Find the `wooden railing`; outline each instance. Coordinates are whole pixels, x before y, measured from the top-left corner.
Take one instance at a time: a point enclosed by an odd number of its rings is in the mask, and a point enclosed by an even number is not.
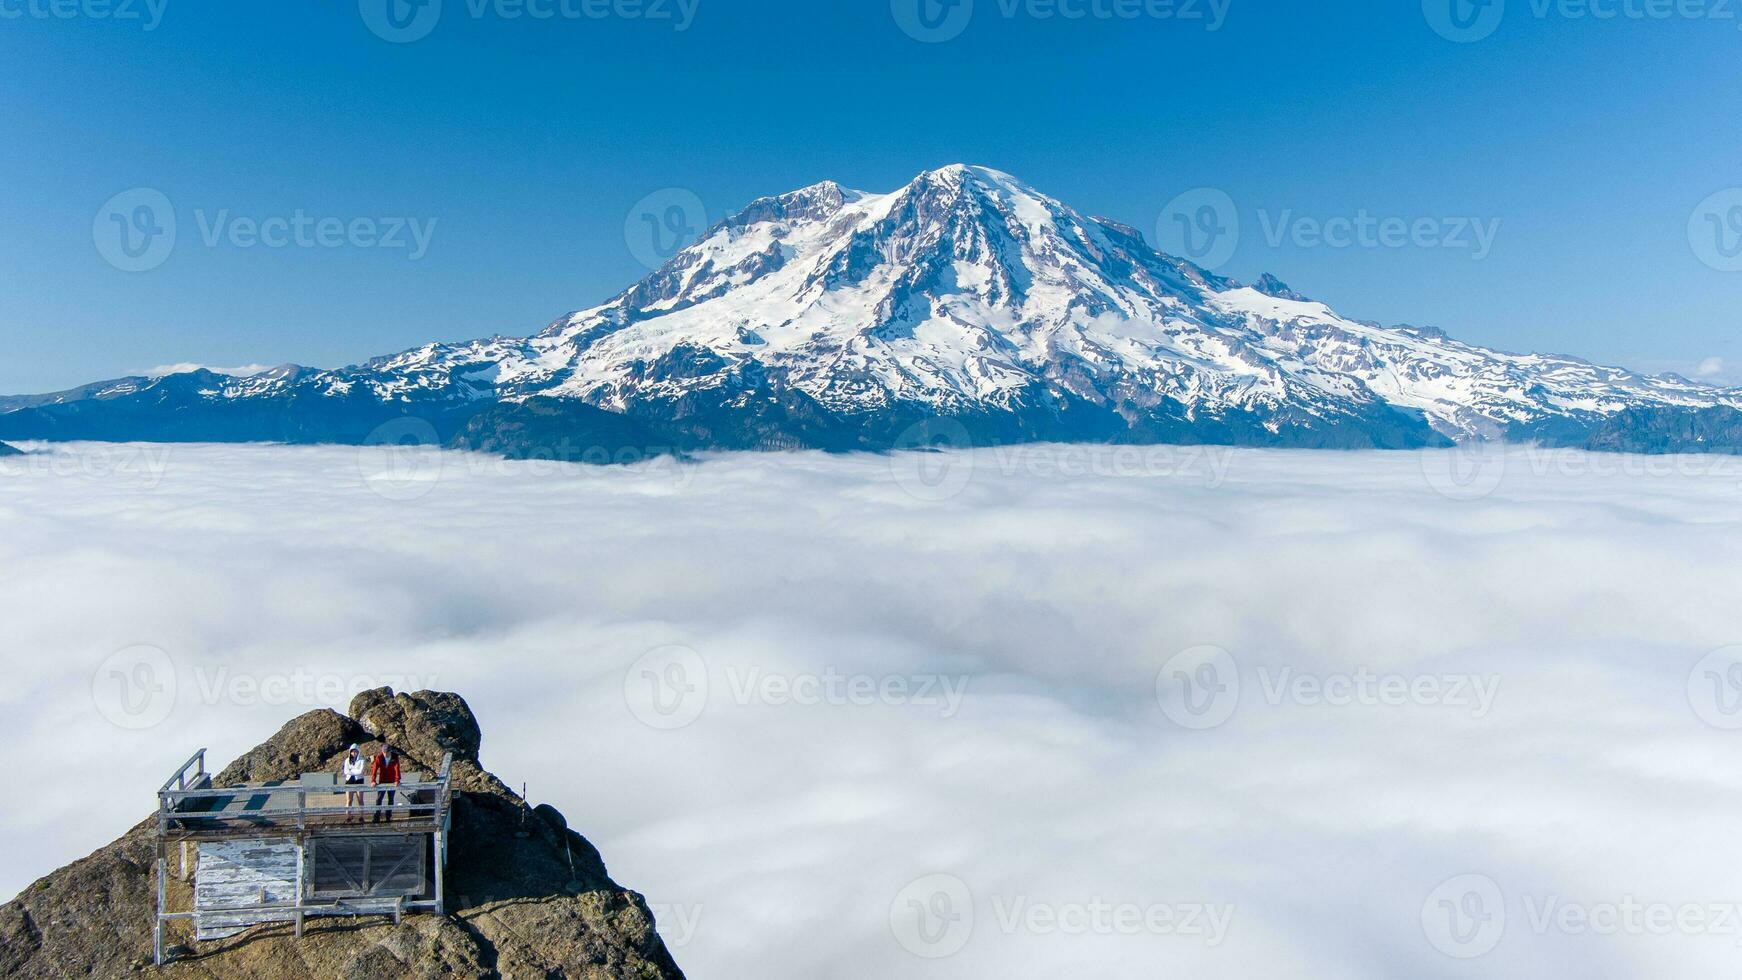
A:
[[[160,790],[160,794],[172,792],[172,785],[175,791],[185,791],[191,786],[200,787],[206,784],[210,778],[205,768],[206,748],[201,748],[173,774]],[[189,769],[196,769],[193,779],[189,778]]]
[[[297,783],[227,787],[212,787],[204,766],[204,749],[189,759],[159,790],[159,832],[215,830],[227,824],[242,824],[237,830],[254,830],[270,828],[302,830],[324,822],[317,818],[353,813],[384,813],[416,822],[426,819],[439,824],[451,804],[451,753],[445,755],[435,781],[402,782],[397,784],[310,786]],[[222,807],[238,797],[284,798],[295,795],[295,806],[266,806],[254,809],[228,810]],[[366,795],[363,805],[310,805],[310,796],[326,799],[353,792]],[[369,801],[366,794],[394,792],[394,802],[377,805]],[[198,806],[201,801],[210,801],[212,808]]]
[[[159,791],[154,938],[154,962],[160,966],[166,962],[165,927],[171,921],[190,919],[201,913],[168,910],[168,843],[178,839],[182,848],[181,874],[190,879],[189,841],[231,836],[242,837],[257,833],[295,837],[299,846],[296,902],[270,911],[282,911],[293,917],[296,935],[301,938],[306,915],[391,914],[397,922],[407,910],[442,912],[445,906],[445,869],[452,800],[452,753],[445,754],[435,781],[357,787],[336,783],[331,788],[291,783],[274,786],[214,787],[205,765],[206,749],[200,749],[173,774]],[[433,897],[425,901],[397,900],[390,904],[369,901],[305,902],[304,851],[311,826],[317,836],[339,833],[430,833],[434,834]],[[296,806],[247,810],[189,809],[200,800],[229,801],[238,797],[295,793]],[[366,801],[358,806],[309,806],[309,796],[333,797],[343,793],[395,792],[395,803],[376,806]],[[342,815],[363,817],[379,813],[388,814],[388,824],[334,822],[328,818]],[[203,914],[222,914],[228,910],[202,910]]]

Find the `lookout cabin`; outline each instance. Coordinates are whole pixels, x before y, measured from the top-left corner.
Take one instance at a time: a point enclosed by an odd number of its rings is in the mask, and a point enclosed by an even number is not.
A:
[[[385,915],[398,921],[407,913],[442,911],[451,817],[451,754],[445,757],[436,775],[406,771],[393,804],[375,808],[376,787],[367,785],[364,807],[346,807],[346,789],[332,772],[304,774],[298,779],[215,788],[202,748],[168,779],[160,791],[157,817],[154,958],[160,967],[166,961],[165,930],[169,921],[192,920],[195,941],[221,940],[263,923],[291,923],[299,939],[308,917]],[[179,850],[177,877],[191,885],[191,908],[170,909],[170,856]]]

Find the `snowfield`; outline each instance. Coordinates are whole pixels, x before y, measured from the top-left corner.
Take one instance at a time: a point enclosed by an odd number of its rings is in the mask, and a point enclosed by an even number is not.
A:
[[[1509,353],[1458,342],[1437,329],[1369,323],[1301,295],[1270,275],[1248,286],[1158,251],[1135,228],[1082,213],[997,169],[957,165],[924,172],[897,190],[873,195],[828,182],[757,200],[720,222],[652,274],[603,304],[569,314],[530,336],[430,344],[334,371],[288,365],[242,378],[208,373],[114,380],[52,395],[0,398],[0,436],[8,438],[362,443],[406,414],[428,422],[431,442],[446,443],[469,422],[490,419],[532,399],[565,401],[629,415],[689,448],[881,449],[906,445],[898,435],[916,419],[944,416],[973,422],[982,445],[1037,438],[1071,442],[1198,442],[1314,448],[1402,448],[1500,440],[1650,452],[1742,450],[1742,392],[1668,375],[1650,376],[1563,356]],[[488,439],[450,444],[502,450]],[[532,436],[530,450],[553,448]]]
[[[161,779],[200,745],[221,765],[304,709],[345,706],[354,689],[380,683],[461,691],[483,722],[485,765],[560,809],[599,848],[617,880],[648,895],[679,964],[697,980],[1071,977],[1354,978],[1731,977],[1742,938],[1742,742],[1742,460],[1498,449],[1378,453],[1046,446],[921,455],[744,454],[606,468],[504,462],[478,455],[377,449],[23,444],[33,455],[0,461],[0,733],[33,792],[0,796],[0,898],[109,841],[148,812]],[[100,781],[127,792],[97,808],[85,788]]]

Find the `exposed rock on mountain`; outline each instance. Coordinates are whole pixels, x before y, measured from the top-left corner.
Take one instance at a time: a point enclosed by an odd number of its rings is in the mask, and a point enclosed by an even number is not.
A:
[[[289,926],[260,926],[231,939],[196,944],[160,970],[152,966],[153,821],[144,822],[110,845],[42,879],[0,909],[0,977],[115,977],[137,975],[231,980],[235,978],[376,977],[463,978],[515,977],[674,980],[683,976],[656,931],[645,900],[611,881],[597,851],[548,805],[532,809],[477,762],[481,733],[469,706],[457,695],[427,692],[399,694],[383,689],[358,696],[348,717],[325,709],[302,715],[218,774],[217,785],[294,778],[304,772],[331,770],[352,741],[372,752],[385,737],[403,752],[408,766],[433,772],[445,752],[453,752],[455,797],[446,915],[409,915],[397,927],[386,919],[311,920],[305,938],[295,939]]]

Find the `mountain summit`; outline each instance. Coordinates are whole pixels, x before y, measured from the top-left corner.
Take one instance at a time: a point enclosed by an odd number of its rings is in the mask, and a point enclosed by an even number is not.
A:
[[[1742,392],[1598,366],[1574,358],[1503,353],[1457,342],[1434,330],[1379,326],[1347,318],[1267,275],[1250,287],[1157,251],[1129,226],[1084,215],[1004,172],[954,164],[923,173],[893,192],[872,195],[828,182],[756,201],[713,227],[650,276],[603,305],[569,315],[530,337],[430,345],[335,372],[288,368],[244,379],[202,373],[92,385],[64,395],[0,400],[0,437],[359,441],[395,417],[414,416],[445,440],[512,453],[650,440],[678,448],[890,448],[922,420],[950,418],[976,443],[1035,440],[1176,442],[1400,449],[1497,438],[1636,451],[1742,450]]]
[[[612,881],[597,850],[547,803],[534,807],[479,764],[482,729],[462,697],[446,692],[397,693],[382,687],[356,696],[346,714],[320,709],[296,718],[215,776],[213,786],[231,787],[268,781],[295,784],[305,772],[334,772],[349,744],[360,744],[368,756],[392,743],[410,768],[433,772],[445,753],[452,753],[454,785],[447,906],[442,914],[408,915],[397,925],[389,916],[313,919],[300,939],[288,924],[258,925],[236,936],[184,946],[166,967],[152,967],[156,813],[110,844],[34,883],[0,910],[0,978],[157,976],[193,980],[287,980],[310,977],[396,977],[453,980],[518,977],[582,980],[684,980],[643,897]],[[190,904],[192,886],[176,877],[168,882],[168,893],[182,909]]]

